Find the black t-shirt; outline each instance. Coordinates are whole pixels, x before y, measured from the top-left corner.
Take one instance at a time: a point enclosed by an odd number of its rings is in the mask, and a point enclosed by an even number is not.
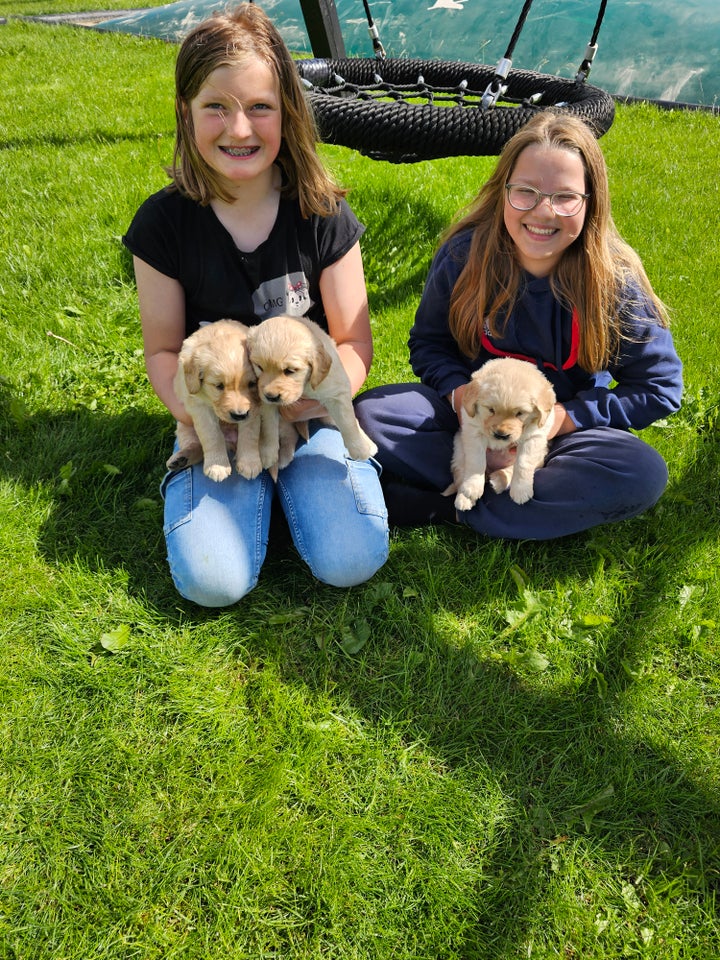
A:
[[[186,309],[186,337],[203,324],[224,318],[237,320],[250,325],[274,315],[306,316],[328,329],[318,287],[321,271],[343,257],[362,236],[364,229],[344,200],[335,216],[302,218],[297,200],[281,198],[275,224],[268,238],[251,253],[240,251],[210,206],[203,206],[175,191],[166,188],[151,196],[141,205],[123,239],[125,246],[136,256],[163,274],[179,281],[185,291]]]

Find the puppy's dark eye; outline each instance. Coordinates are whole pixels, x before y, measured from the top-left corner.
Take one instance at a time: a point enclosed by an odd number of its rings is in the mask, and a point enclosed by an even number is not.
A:
[[[257,387],[257,380],[250,380],[248,383],[248,388],[253,389]]]
[[[283,369],[283,374],[286,376],[290,376],[294,375],[295,371],[293,368],[288,368]]]
[[[224,389],[224,383],[217,383],[213,386],[221,393]]]
[[[494,415],[495,413],[495,409],[492,407],[488,407],[488,410],[491,415]]]

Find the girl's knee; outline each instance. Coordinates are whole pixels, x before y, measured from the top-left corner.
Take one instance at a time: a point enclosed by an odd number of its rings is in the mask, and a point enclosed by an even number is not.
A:
[[[193,575],[190,571],[180,576],[176,570],[171,570],[173,581],[180,595],[186,599],[200,606],[208,608],[220,608],[232,606],[237,603],[253,590],[257,583],[258,577],[248,578],[227,576],[227,572],[213,571],[208,571],[207,575]]]
[[[345,539],[332,543],[318,544],[312,554],[305,558],[314,576],[320,581],[334,587],[345,588],[356,586],[366,582],[374,576],[387,560],[389,555],[389,539],[387,523],[384,519],[378,518],[378,522],[361,538],[351,543]]]
[[[633,437],[634,441],[622,463],[621,468],[616,471],[617,483],[630,501],[637,502],[638,513],[648,509],[657,502],[666,488],[669,479],[667,464],[661,455],[652,446]]]
[[[300,449],[292,463],[279,475],[278,490],[293,541],[301,557],[315,577],[322,582],[337,587],[353,587],[370,579],[387,560],[389,549],[387,514],[376,466],[370,462],[347,459],[339,432],[335,429],[314,429],[309,443]]]
[[[179,537],[174,534],[167,538],[168,560],[171,575],[177,590],[183,597],[200,606],[214,608],[232,606],[250,592],[257,584],[264,555],[262,550],[256,554],[245,543],[222,542],[219,538],[213,543],[195,536],[187,536],[184,529]]]
[[[669,478],[667,464],[660,454],[651,447],[647,446],[643,456],[636,465],[636,475],[639,479],[645,494],[645,504],[640,512],[649,509],[656,504],[666,489]]]
[[[205,479],[200,468],[182,471],[169,480],[165,493],[165,539],[170,572],[176,588],[184,598],[200,606],[214,608],[231,606],[240,600],[255,587],[266,552],[270,512],[268,494],[270,481],[263,478],[250,482],[235,474],[222,484],[215,484]]]
[[[313,563],[311,567],[313,574],[319,581],[331,586],[339,588],[347,588],[360,585],[371,579],[385,563],[387,559],[387,553],[379,557],[370,557],[358,558],[355,562],[338,564]]]

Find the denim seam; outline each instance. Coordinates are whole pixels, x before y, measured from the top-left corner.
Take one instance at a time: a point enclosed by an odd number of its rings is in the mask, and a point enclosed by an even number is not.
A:
[[[304,543],[301,529],[298,523],[292,499],[288,494],[287,488],[278,477],[277,484],[278,490],[282,492],[284,512],[289,525],[290,525],[294,543],[302,559],[314,573],[310,564],[308,552]]]
[[[261,568],[261,562],[263,515],[264,504],[268,489],[268,484],[265,480],[266,475],[262,478],[265,482],[261,482],[257,505],[256,518],[255,541],[255,549],[254,566],[256,573],[254,584],[258,581]]]
[[[176,475],[169,474],[163,481],[161,485],[161,495],[165,501],[165,491],[170,484],[178,485],[182,481],[182,493],[184,501],[184,506],[182,514],[171,524],[164,528],[164,535],[167,536],[177,528],[183,524],[188,522],[192,517],[192,468],[188,467]]]

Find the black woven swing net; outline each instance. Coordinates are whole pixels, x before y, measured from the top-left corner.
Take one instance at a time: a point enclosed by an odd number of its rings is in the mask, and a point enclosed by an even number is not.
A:
[[[589,123],[597,137],[606,132],[614,120],[614,102],[607,93],[586,83],[608,0],[601,0],[595,26],[582,63],[574,80],[511,69],[513,52],[534,1],[525,0],[504,56],[495,68],[463,62],[387,59],[372,18],[368,0],[363,0],[376,58],[302,61],[297,65],[302,78],[306,82],[323,140],[355,148],[372,158],[403,162],[462,155],[498,155],[507,140],[539,111],[548,108],[575,113]]]
[[[576,114],[589,123],[598,138],[608,130],[614,119],[614,101],[608,93],[587,83],[526,71],[512,70],[489,107],[486,99],[496,77],[495,68],[462,62],[372,58],[335,60],[321,59],[298,61],[298,71],[306,83],[323,141],[351,147],[372,158],[404,163],[458,155],[498,155],[507,140],[540,110],[550,108]]]

